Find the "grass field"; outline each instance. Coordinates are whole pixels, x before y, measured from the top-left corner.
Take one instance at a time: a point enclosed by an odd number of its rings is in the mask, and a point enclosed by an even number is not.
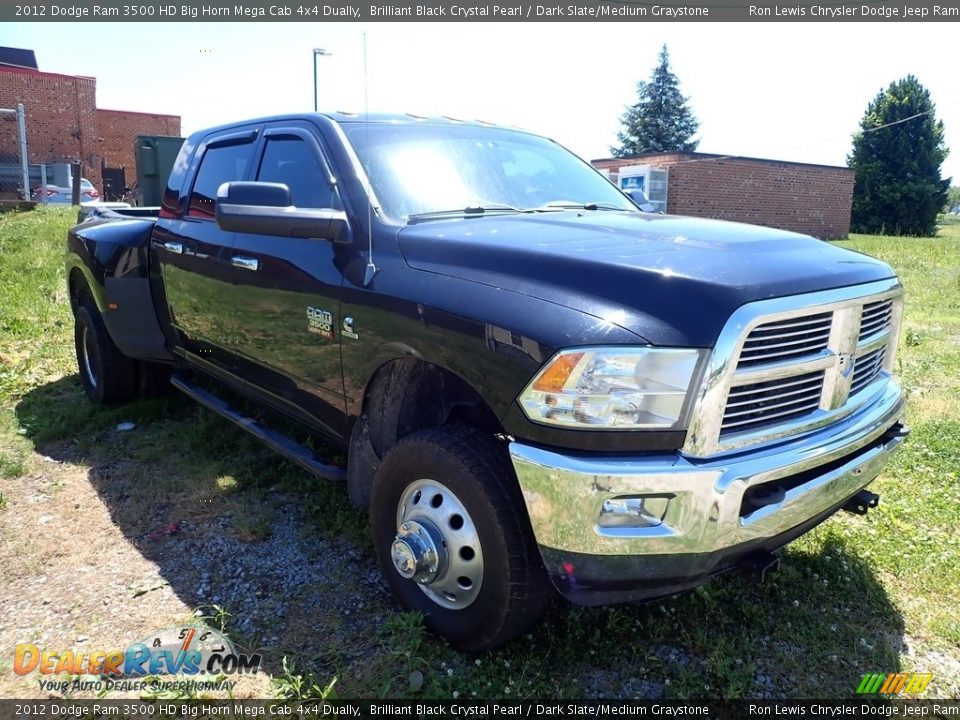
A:
[[[383,601],[384,621],[362,636],[346,634],[343,618],[320,612],[306,618],[279,618],[302,635],[321,638],[310,643],[259,642],[275,677],[269,691],[278,696],[315,696],[328,691],[343,697],[765,697],[848,697],[864,672],[918,671],[935,675],[926,696],[960,698],[960,395],[960,223],[945,221],[937,238],[917,239],[855,236],[838,244],[882,258],[898,270],[908,295],[897,369],[909,398],[908,421],[914,433],[872,488],[882,496],[881,506],[864,518],[841,514],[788,548],[780,572],[759,586],[731,574],[692,593],[649,605],[584,610],[559,602],[526,638],[481,657],[459,655],[424,631],[419,618]],[[47,455],[67,448],[94,483],[94,466],[121,455],[127,472],[141,480],[124,487],[124,513],[168,505],[170,496],[199,516],[229,517],[230,531],[253,546],[270,536],[279,508],[292,497],[302,509],[301,533],[319,543],[335,540],[357,550],[357,567],[373,568],[365,515],[349,506],[344,494],[318,483],[222,421],[176,397],[103,411],[85,402],[77,378],[62,262],[63,236],[75,216],[67,209],[0,216],[0,527],[27,505],[31,479],[47,472]],[[40,570],[18,558],[19,576],[4,577],[6,538],[0,548],[0,582],[29,583]],[[248,643],[251,633],[236,607],[221,607],[227,630]],[[136,422],[138,432],[119,441],[112,429],[120,420]],[[0,674],[8,672],[11,650],[0,647]]]

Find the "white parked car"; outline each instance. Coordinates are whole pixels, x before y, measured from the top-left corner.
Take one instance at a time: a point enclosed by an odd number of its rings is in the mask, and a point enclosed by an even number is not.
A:
[[[72,188],[50,184],[44,188],[38,187],[33,190],[33,197],[35,201],[48,204],[71,204],[72,198]],[[100,201],[100,193],[88,179],[81,177],[80,190],[80,205]]]

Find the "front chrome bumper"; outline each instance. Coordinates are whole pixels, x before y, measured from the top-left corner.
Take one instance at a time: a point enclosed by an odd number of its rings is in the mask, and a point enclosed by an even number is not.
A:
[[[558,453],[517,442],[510,443],[510,453],[546,568],[560,591],[573,601],[589,604],[659,597],[701,584],[712,575],[729,569],[755,551],[775,551],[828,517],[876,477],[906,434],[899,423],[904,404],[900,387],[891,380],[880,395],[840,422],[771,447],[704,460],[687,459],[679,454],[621,457]],[[669,498],[661,523],[650,527],[600,527],[598,521],[604,502],[613,498],[653,496]],[[761,506],[744,498],[758,486],[773,490]]]

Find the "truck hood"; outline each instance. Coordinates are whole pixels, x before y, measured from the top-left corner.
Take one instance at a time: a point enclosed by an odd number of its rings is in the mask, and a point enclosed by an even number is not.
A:
[[[892,269],[878,260],[799,234],[743,224],[674,216],[597,211],[565,211],[530,215],[506,215],[426,222],[403,227],[398,235],[401,252],[411,267],[540,298],[587,313],[629,330],[650,344],[699,347],[711,347],[733,310],[752,301],[854,285],[894,277]]]

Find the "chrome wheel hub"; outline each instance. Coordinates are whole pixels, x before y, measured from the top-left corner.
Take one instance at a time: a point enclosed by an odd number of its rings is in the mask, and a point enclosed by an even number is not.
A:
[[[432,534],[426,527],[415,521],[409,521],[402,524],[390,550],[394,566],[398,573],[405,578],[414,580],[421,583],[429,583],[435,579],[439,568],[439,555]]]
[[[473,603],[479,593],[483,577],[483,555],[476,526],[461,500],[444,484],[436,480],[422,479],[410,484],[401,496],[397,511],[397,534],[391,547],[391,557],[395,569],[402,577],[415,581],[423,592],[436,604],[449,609],[464,609]]]

